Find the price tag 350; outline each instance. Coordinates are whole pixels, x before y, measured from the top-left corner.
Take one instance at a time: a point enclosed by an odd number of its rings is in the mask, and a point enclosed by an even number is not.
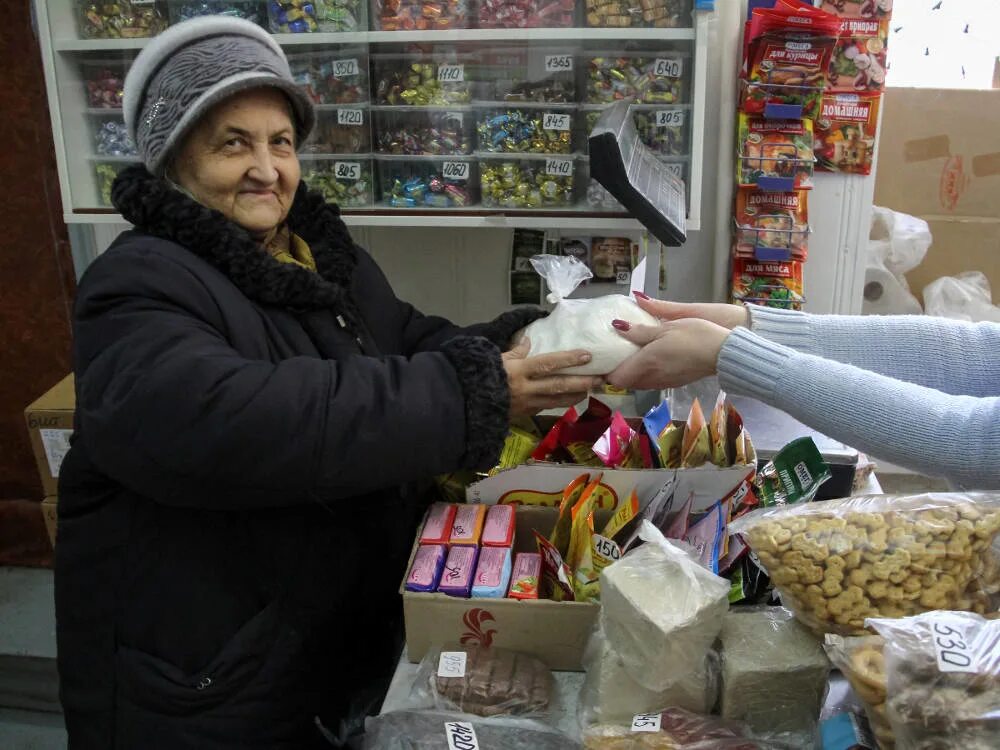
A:
[[[654,74],[656,77],[679,78],[683,75],[683,60],[680,58],[656,58],[654,66]]]
[[[646,714],[638,714],[634,716],[631,725],[631,732],[648,732],[652,733],[659,732],[661,728],[661,715],[658,713],[648,713]]]
[[[464,64],[443,64],[438,67],[437,80],[442,83],[449,83],[464,82]]]
[[[358,181],[361,177],[361,164],[358,162],[339,162],[335,162],[334,173],[337,180],[352,181]]]
[[[547,158],[545,164],[545,173],[552,176],[567,177],[573,175],[573,163],[572,159],[554,158]]]
[[[335,78],[351,77],[359,75],[359,70],[358,59],[347,59],[335,60],[332,62],[333,74]]]
[[[443,162],[442,171],[442,175],[446,180],[458,182],[464,182],[468,181],[470,167],[469,162],[451,161]]]
[[[343,126],[360,126],[364,124],[364,112],[360,109],[338,109],[337,116],[338,125]]]
[[[569,131],[571,128],[571,117],[569,114],[545,113],[543,117],[543,127],[545,130],[560,131]]]

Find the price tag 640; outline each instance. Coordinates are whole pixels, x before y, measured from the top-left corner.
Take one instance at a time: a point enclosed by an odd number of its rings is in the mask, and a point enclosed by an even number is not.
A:
[[[571,117],[569,114],[545,113],[543,117],[543,127],[546,130],[561,131],[569,131],[571,128]]]
[[[661,715],[658,713],[650,713],[648,714],[638,714],[634,716],[631,725],[631,732],[659,732],[661,728]]]
[[[364,124],[364,112],[360,109],[338,109],[337,114],[338,125],[343,126],[360,126]]]
[[[337,180],[356,181],[361,178],[361,164],[358,162],[335,162],[334,173]]]
[[[443,64],[438,67],[437,80],[442,83],[451,83],[464,82],[464,64]]]
[[[333,74],[335,78],[351,77],[359,75],[359,67],[357,59],[352,58],[350,59],[333,60],[332,64]]]
[[[465,676],[466,668],[467,656],[466,652],[441,652],[439,660],[437,675],[444,678],[460,678]]]
[[[656,58],[654,66],[654,76],[658,77],[675,78],[680,78],[683,73],[683,62],[681,58]]]
[[[573,56],[570,54],[562,54],[558,55],[545,55],[545,71],[548,73],[569,71],[573,71]]]
[[[932,628],[934,645],[938,667],[941,672],[958,672],[975,673],[979,671],[974,661],[974,652],[961,630],[954,626],[959,623],[949,624],[948,620],[938,620],[933,623]]]
[[[545,164],[545,173],[552,176],[556,176],[567,177],[572,175],[573,171],[573,163],[572,159],[553,158],[547,158]]]
[[[460,182],[466,182],[469,177],[469,162],[459,161],[445,161],[442,166],[442,175],[446,180]]]
[[[655,115],[655,122],[657,127],[680,127],[684,125],[685,117],[685,112],[682,110],[658,110]]]

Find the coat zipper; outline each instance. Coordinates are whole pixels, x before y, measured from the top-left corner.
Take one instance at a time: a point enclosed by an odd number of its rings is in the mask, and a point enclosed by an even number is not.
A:
[[[348,327],[346,321],[342,315],[340,313],[335,317],[342,329],[347,330]],[[360,335],[355,335],[355,340],[362,352],[364,351],[364,345]]]

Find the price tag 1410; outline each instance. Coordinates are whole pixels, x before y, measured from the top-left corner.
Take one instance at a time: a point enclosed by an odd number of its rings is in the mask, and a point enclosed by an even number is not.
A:
[[[648,732],[653,733],[661,731],[661,715],[658,713],[650,713],[646,714],[638,714],[633,717],[631,727],[631,732]]]
[[[437,675],[443,678],[461,678],[465,676],[467,659],[467,652],[441,652],[439,660]]]
[[[351,77],[359,75],[359,67],[357,59],[351,58],[332,61],[333,76],[337,78]]]
[[[545,130],[560,131],[569,131],[571,128],[571,117],[569,114],[545,113],[543,116],[543,127]]]
[[[680,58],[656,58],[654,66],[654,76],[658,77],[675,78],[680,78],[683,73],[683,60]]]
[[[441,83],[453,83],[464,82],[464,64],[443,64],[438,66],[437,80]]]
[[[360,162],[339,162],[335,162],[334,171],[335,178],[338,180],[351,181],[358,181],[361,177],[361,166]]]
[[[337,109],[337,117],[338,125],[343,126],[360,126],[364,124],[364,112],[360,109]]]
[[[560,54],[556,55],[545,55],[545,73],[569,72],[573,70],[573,56],[570,54]]]
[[[573,163],[572,159],[554,158],[547,158],[545,164],[545,173],[552,176],[567,177],[571,176],[573,172]]]
[[[655,112],[655,123],[657,127],[683,127],[685,120],[685,112],[682,110],[660,110]]]
[[[445,161],[442,166],[442,176],[447,180],[457,182],[464,182],[468,181],[470,168],[469,162],[459,161]]]

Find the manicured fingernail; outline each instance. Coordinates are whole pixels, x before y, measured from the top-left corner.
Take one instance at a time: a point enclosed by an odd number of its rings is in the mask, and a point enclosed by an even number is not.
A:
[[[580,355],[579,360],[580,364],[585,364],[590,362],[593,356],[589,352],[585,352]]]
[[[641,299],[646,300],[652,299],[649,296],[642,292],[635,290],[637,291],[633,291],[634,296]]]
[[[618,319],[612,320],[612,326],[617,330],[625,332],[630,330],[631,326],[630,322]]]

